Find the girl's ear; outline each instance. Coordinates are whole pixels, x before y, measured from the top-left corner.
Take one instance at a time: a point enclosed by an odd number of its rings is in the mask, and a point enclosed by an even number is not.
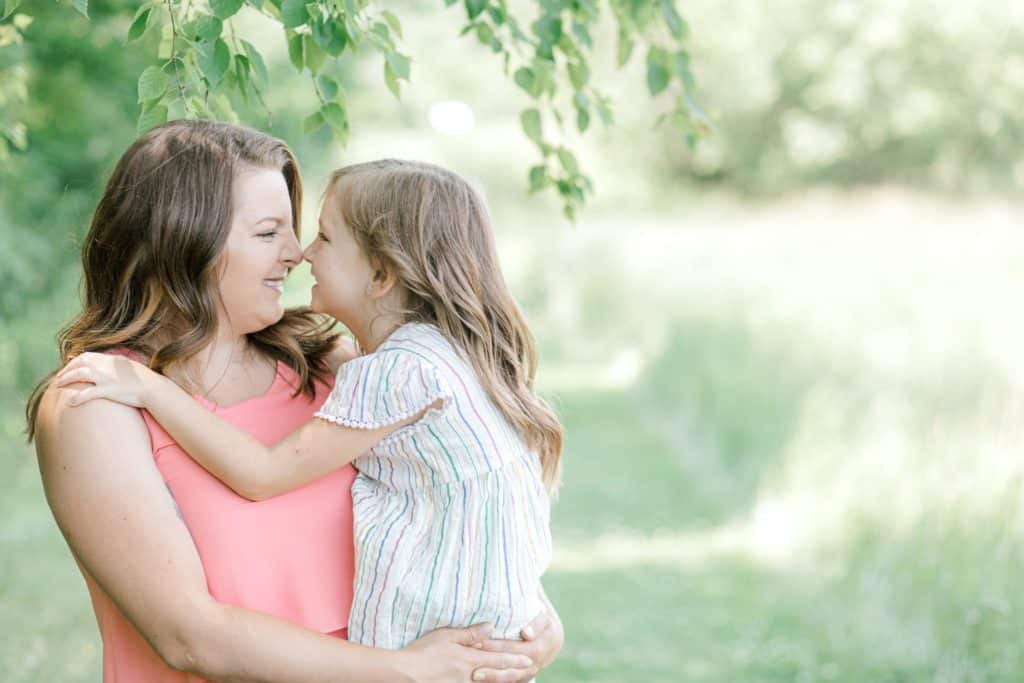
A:
[[[371,298],[376,299],[380,299],[388,295],[394,289],[398,282],[397,276],[390,269],[383,268],[375,270],[372,283],[372,293],[370,293]]]

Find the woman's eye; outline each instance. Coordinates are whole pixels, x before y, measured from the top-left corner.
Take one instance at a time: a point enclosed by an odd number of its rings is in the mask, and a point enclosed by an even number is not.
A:
[[[265,239],[272,238],[278,234],[277,229],[272,231],[257,233],[257,237]]]

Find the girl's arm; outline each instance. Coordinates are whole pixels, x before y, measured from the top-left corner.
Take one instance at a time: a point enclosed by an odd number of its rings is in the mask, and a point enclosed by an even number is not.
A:
[[[375,650],[316,633],[266,615],[216,602],[209,594],[199,556],[149,453],[149,435],[137,410],[101,400],[70,410],[69,392],[50,385],[40,406],[36,446],[45,493],[55,518],[74,556],[168,666],[215,680],[284,683],[371,681],[467,681],[474,667],[515,666],[488,680],[515,681],[528,664],[510,659],[484,660],[494,654],[468,646],[479,636],[479,629],[437,631],[399,651]]]
[[[57,386],[64,386],[78,381],[94,385],[80,391],[71,400],[72,405],[78,405],[101,397],[133,406],[146,408],[191,457],[240,495],[252,500],[262,500],[291,490],[325,475],[350,462],[396,429],[415,422],[421,414],[378,429],[359,429],[346,427],[319,419],[312,419],[272,446],[268,446],[204,408],[172,381],[125,357],[98,353],[85,353],[72,360],[56,377]]]

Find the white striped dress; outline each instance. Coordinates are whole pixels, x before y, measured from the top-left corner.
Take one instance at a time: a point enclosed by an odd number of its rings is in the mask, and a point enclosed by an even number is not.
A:
[[[356,554],[355,592],[349,623],[349,640],[371,646],[397,649],[434,628],[493,622],[495,637],[512,638],[541,611],[540,578],[550,561],[549,500],[541,479],[539,460],[490,400],[471,367],[434,325],[412,323],[401,326],[374,352],[341,365],[334,389],[316,417],[353,428],[377,428],[406,419],[442,398],[443,404],[412,425],[399,429],[353,462],[359,472],[352,489]]]

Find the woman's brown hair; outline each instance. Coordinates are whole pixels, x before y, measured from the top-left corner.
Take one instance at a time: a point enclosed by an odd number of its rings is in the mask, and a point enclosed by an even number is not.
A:
[[[493,402],[539,456],[545,485],[556,492],[560,476],[563,431],[555,413],[534,390],[537,361],[534,339],[505,281],[500,268],[487,209],[480,195],[459,175],[431,164],[387,159],[344,167],[332,173],[326,193],[335,199],[343,218],[371,265],[394,274],[406,294],[404,320],[433,324],[465,354]]]
[[[197,354],[212,338],[217,327],[218,263],[230,230],[233,184],[237,172],[247,167],[280,169],[289,190],[294,230],[299,235],[302,186],[297,160],[283,141],[251,129],[213,121],[179,120],[155,128],[138,139],[120,158],[103,192],[82,247],[83,285],[83,311],[57,335],[61,364],[82,352],[124,348],[148,359],[151,368],[161,373]],[[325,358],[333,343],[332,322],[304,309],[289,309],[278,323],[246,336],[255,349],[290,366],[301,380],[296,392],[314,393],[314,380],[328,374]],[[51,372],[33,391],[26,409],[29,439],[34,438],[39,404],[53,376]]]

